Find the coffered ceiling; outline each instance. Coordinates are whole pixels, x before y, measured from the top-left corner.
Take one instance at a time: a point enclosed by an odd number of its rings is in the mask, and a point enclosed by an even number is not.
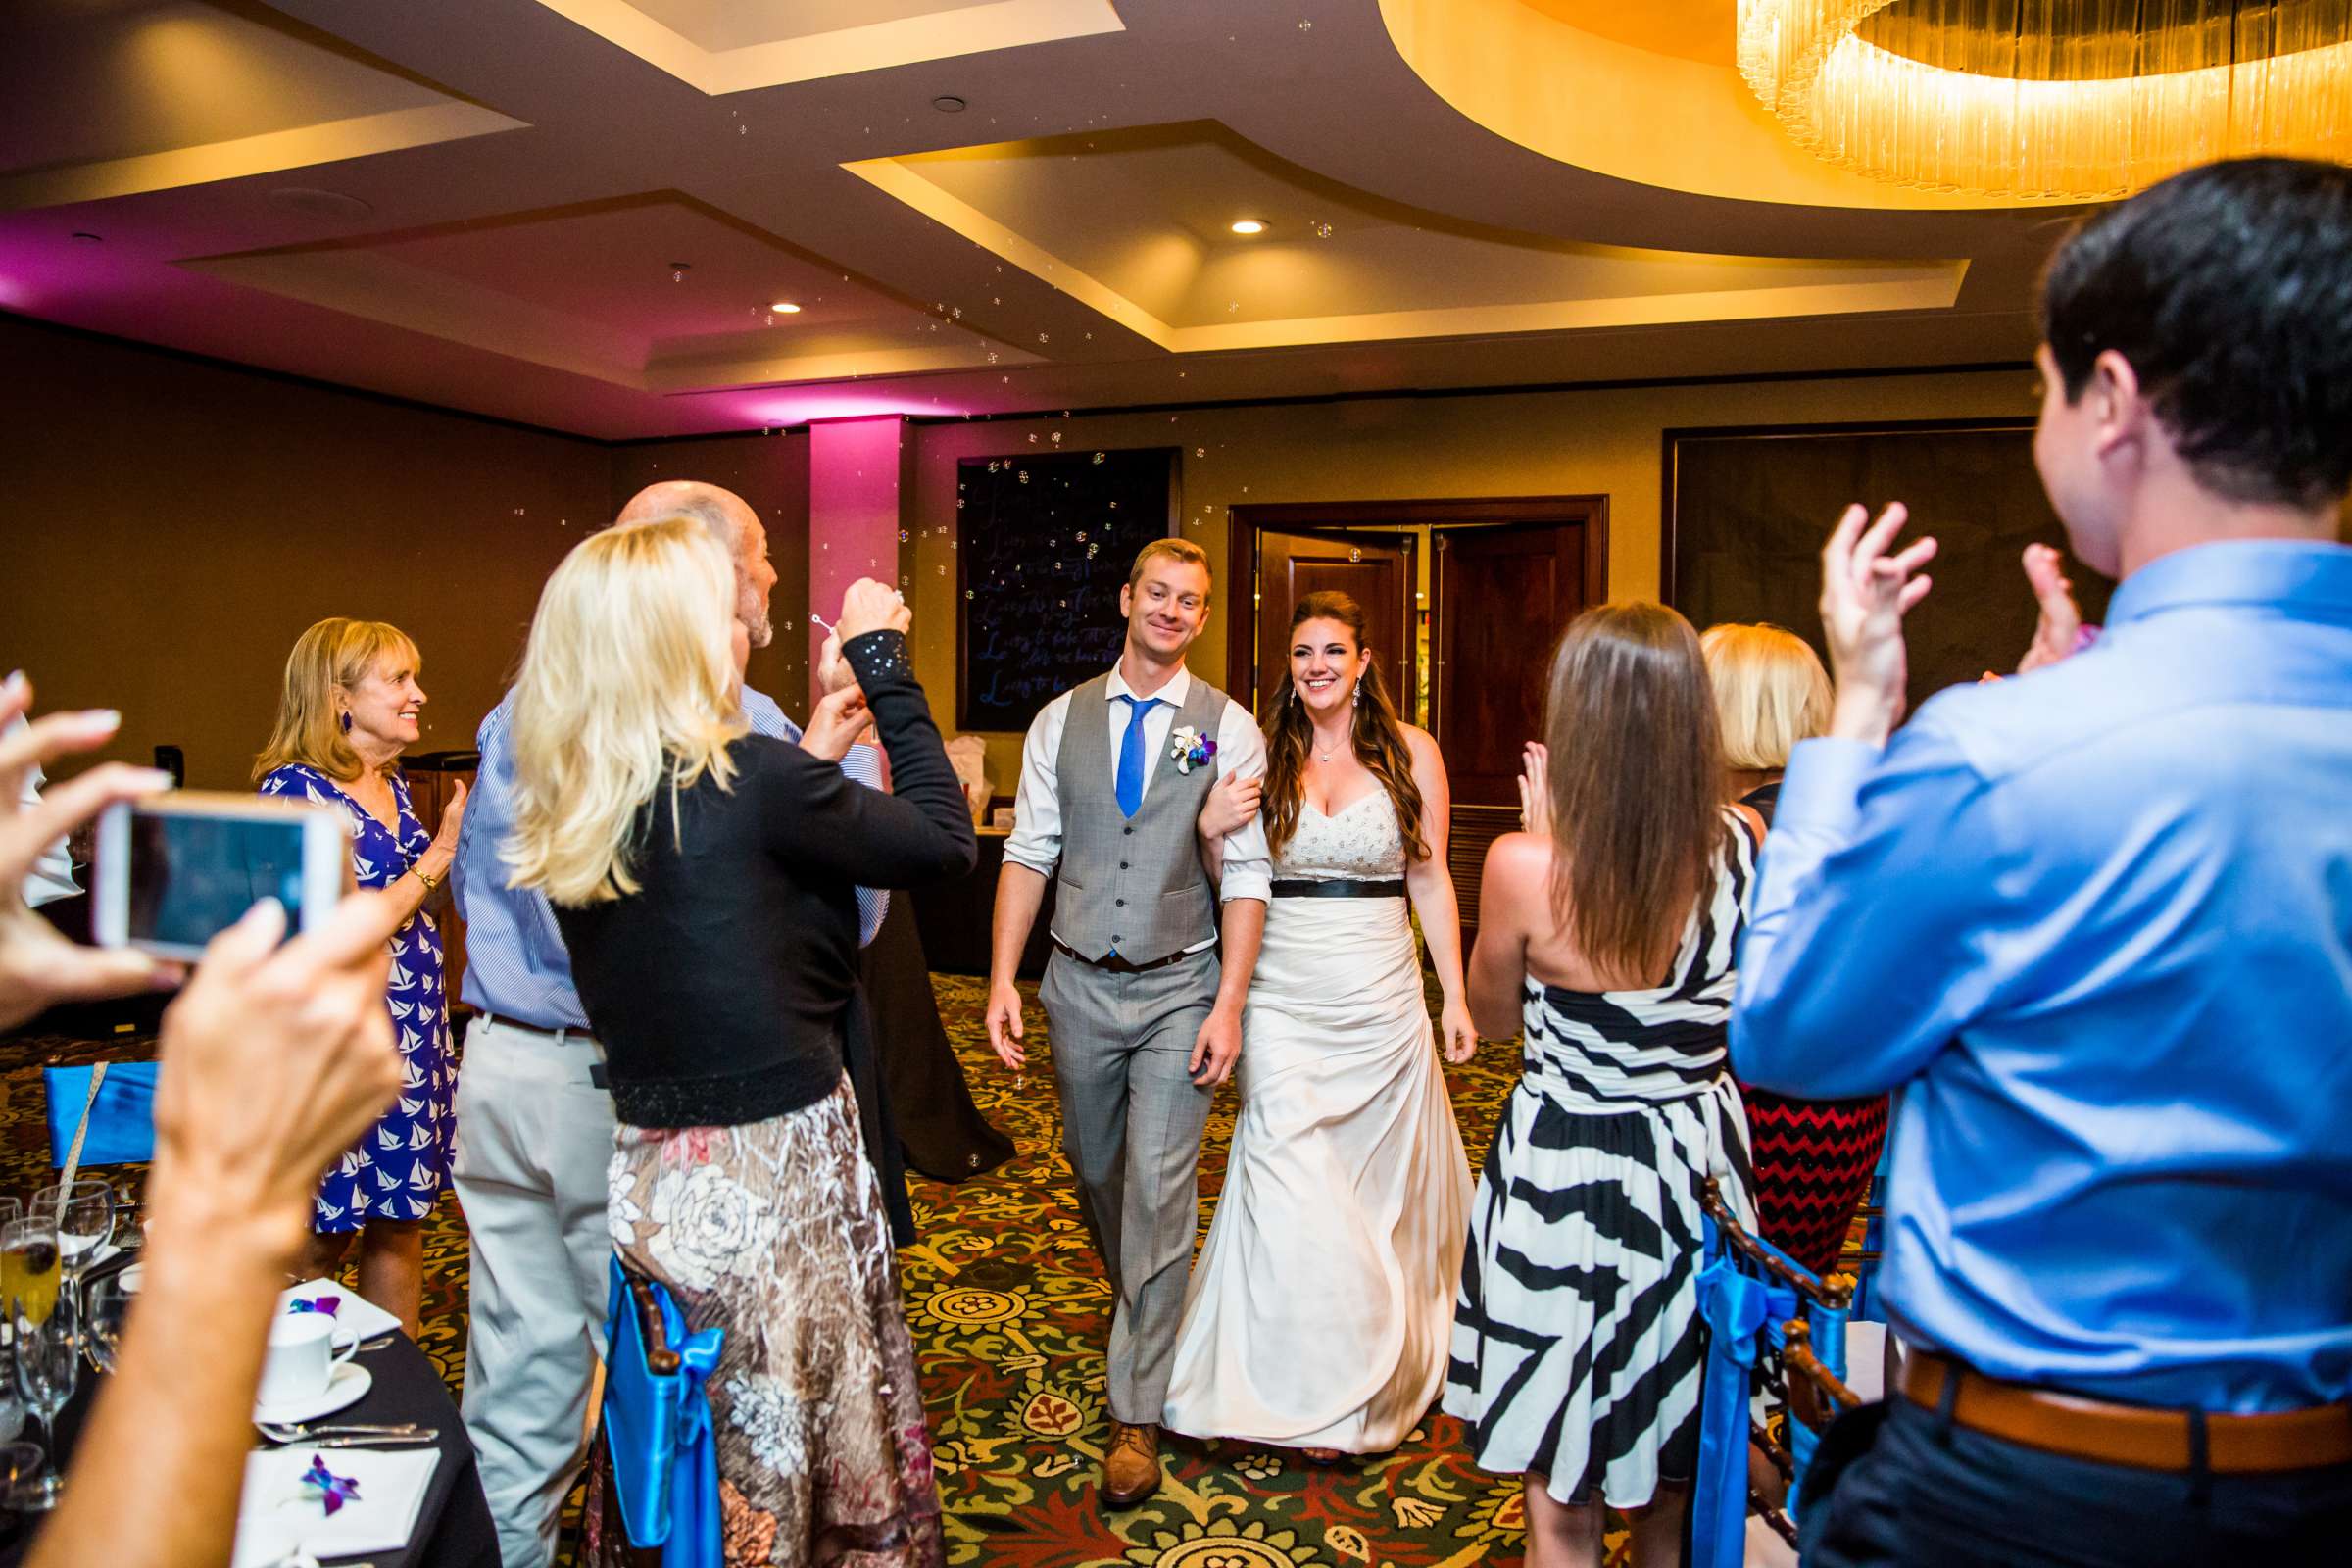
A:
[[[2017,361],[2031,352],[2030,282],[2065,213],[1987,209],[1859,182],[1806,160],[1747,97],[1730,62],[1731,0],[19,0],[0,14],[0,310],[608,439],[745,428],[858,413],[948,415],[1353,392]]]

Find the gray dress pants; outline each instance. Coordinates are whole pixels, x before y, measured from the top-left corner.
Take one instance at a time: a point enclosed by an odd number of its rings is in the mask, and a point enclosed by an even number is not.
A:
[[[1198,1163],[1212,1090],[1194,1085],[1186,1066],[1199,1030],[1211,1011],[1219,979],[1219,959],[1212,948],[1151,973],[1119,975],[1054,952],[1041,986],[1062,1109],[1065,1151],[1076,1177],[1084,1216],[1114,1292],[1115,1305],[1107,1354],[1106,1395],[1112,1418],[1132,1424],[1158,1424],[1164,1403],[1198,1225]]]
[[[611,1238],[606,1221],[614,1123],[612,1098],[589,1079],[601,1053],[585,1035],[550,1036],[477,1017],[468,1029],[457,1095],[458,1137],[452,1179],[469,1230],[470,1300],[463,1414],[498,1532],[503,1568],[545,1568],[553,1559],[561,1505],[584,1455],[583,1434],[591,1386],[603,1349]]]

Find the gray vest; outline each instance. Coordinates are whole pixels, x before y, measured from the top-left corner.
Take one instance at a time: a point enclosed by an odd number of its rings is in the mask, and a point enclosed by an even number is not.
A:
[[[1131,820],[1120,811],[1116,797],[1117,753],[1104,710],[1114,708],[1123,721],[1131,710],[1109,698],[1107,673],[1073,691],[1056,762],[1062,838],[1054,927],[1055,935],[1091,960],[1115,953],[1133,962],[1148,963],[1210,940],[1217,934],[1215,894],[1205,872],[1197,837],[1197,820],[1217,774],[1215,760],[1180,773],[1166,741],[1148,759],[1149,782],[1141,808]],[[1227,698],[1196,675],[1169,732],[1190,726],[1213,741]]]

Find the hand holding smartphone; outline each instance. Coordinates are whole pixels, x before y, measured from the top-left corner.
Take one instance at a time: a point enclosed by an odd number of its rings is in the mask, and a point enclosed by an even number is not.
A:
[[[286,910],[286,936],[317,928],[326,919],[346,892],[350,862],[349,828],[340,812],[314,805],[222,793],[179,791],[110,807],[99,816],[92,931],[102,947],[129,947],[161,956],[191,959],[201,956],[208,943],[265,898],[275,898]]]

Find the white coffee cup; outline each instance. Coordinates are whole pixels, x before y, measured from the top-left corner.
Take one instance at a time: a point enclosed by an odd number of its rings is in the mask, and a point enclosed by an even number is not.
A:
[[[264,1406],[281,1405],[314,1398],[326,1391],[336,1367],[356,1354],[360,1341],[355,1331],[337,1326],[325,1316],[315,1314],[282,1314],[270,1328],[257,1397]]]

